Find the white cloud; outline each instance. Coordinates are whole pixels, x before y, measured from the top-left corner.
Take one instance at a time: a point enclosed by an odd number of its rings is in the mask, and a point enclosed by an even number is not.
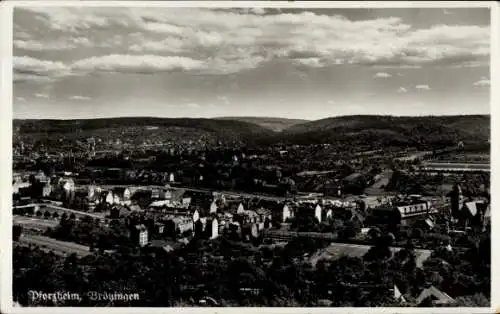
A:
[[[204,66],[204,62],[186,57],[172,56],[142,55],[104,55],[106,56],[92,57],[76,61],[71,66],[72,69],[78,71],[99,71],[122,72],[150,73],[160,71],[185,70],[201,70]]]
[[[470,61],[460,62],[456,64],[453,64],[449,67],[454,68],[472,68],[485,67],[489,67],[490,65],[490,64],[489,60],[482,60],[480,61]]]
[[[322,61],[318,58],[296,58],[298,59],[294,59],[294,62],[299,65],[302,65],[310,67],[322,67],[323,65]]]
[[[189,103],[185,105],[187,106],[187,107],[195,109],[200,108],[200,105],[196,103]]]
[[[406,93],[408,91],[405,87],[401,87],[398,89],[398,93]]]
[[[22,83],[27,82],[39,84],[48,83],[53,82],[55,79],[51,77],[46,76],[42,76],[34,74],[14,73],[13,78],[13,83]]]
[[[377,78],[388,78],[392,77],[392,75],[388,73],[384,72],[379,72],[375,74],[374,77]]]
[[[90,100],[93,98],[85,96],[73,95],[75,96],[70,96],[69,99],[72,100],[81,100],[83,101]]]
[[[46,42],[34,40],[14,40],[13,43],[14,48],[32,51],[60,50],[70,50],[76,48],[77,46],[72,44],[72,43],[60,41],[60,42],[55,41],[53,42]]]
[[[391,64],[383,64],[379,65],[377,64],[372,67],[379,69],[419,69],[423,67],[421,65],[411,64],[395,64],[397,65]]]
[[[39,75],[57,75],[67,73],[70,69],[63,63],[58,61],[42,60],[26,56],[13,56],[13,67],[17,73]]]
[[[424,91],[428,91],[432,89],[428,86],[430,85],[417,85],[414,87],[418,90]]]
[[[490,27],[461,25],[440,25],[419,29],[404,23],[402,19],[396,17],[352,21],[340,16],[319,15],[311,12],[285,13],[270,9],[274,14],[268,14],[259,8],[250,9],[248,13],[232,10],[214,10],[199,8],[150,8],[34,7],[18,9],[32,12],[33,17],[39,17],[39,32],[47,32],[53,36],[35,36],[27,30],[34,27],[26,23],[20,29],[28,34],[25,38],[36,38],[42,42],[18,41],[15,45],[41,49],[61,44],[53,38],[61,39],[76,47],[84,46],[105,47],[106,51],[92,51],[97,55],[127,56],[130,52],[169,58],[187,58],[195,62],[183,61],[155,61],[155,67],[148,61],[144,62],[148,69],[158,68],[170,69],[173,62],[183,70],[202,70],[212,73],[231,73],[254,68],[267,61],[275,59],[291,59],[304,66],[322,67],[345,63],[352,64],[356,63],[390,67],[416,68],[426,64],[440,63],[457,65],[487,62],[489,55]],[[94,57],[102,59],[91,61],[101,68],[115,68],[118,63],[110,58]],[[118,65],[123,68],[137,67],[138,61],[122,61]],[[65,40],[71,37],[81,40]]]
[[[226,105],[230,104],[230,100],[227,96],[223,95],[219,95],[217,98],[221,101]]]
[[[35,93],[34,96],[38,98],[49,98],[49,95],[47,94],[39,93]]]
[[[27,100],[23,97],[16,97],[16,100],[23,102],[24,102]]]
[[[327,104],[331,105],[335,105],[336,103],[336,102],[332,100],[328,100],[330,101],[327,101]]]
[[[254,14],[261,15],[266,13],[266,10],[264,8],[260,7],[256,7],[249,10]]]
[[[24,31],[22,31],[14,30],[14,39],[22,39],[27,40],[25,39],[29,39],[32,37],[29,34]]]
[[[490,80],[486,79],[482,79],[472,84],[475,86],[485,87],[486,86],[490,86]]]
[[[120,19],[123,15],[123,11],[115,8],[93,7],[80,8],[76,7],[49,7],[36,6],[32,7],[24,7],[19,10],[32,12],[36,14],[36,19],[43,24],[53,30],[64,31],[77,33],[83,30],[97,27],[102,28],[108,27],[114,25],[127,25],[127,22]]]

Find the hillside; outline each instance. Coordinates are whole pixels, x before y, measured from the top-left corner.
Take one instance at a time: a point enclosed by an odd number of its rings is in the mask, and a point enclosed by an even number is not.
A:
[[[430,145],[454,145],[460,141],[475,143],[486,143],[490,136],[490,115],[405,117],[362,115],[337,117],[302,123],[304,121],[275,118],[231,118],[227,117],[214,119],[172,118],[156,118],[144,117],[66,120],[14,120],[14,136],[20,136],[25,140],[42,140],[47,146],[62,137],[68,139],[82,139],[95,136],[107,142],[121,139],[133,145],[151,141],[184,142],[195,142],[201,139],[208,143],[225,142],[242,142],[266,145],[281,142],[291,144],[315,144],[332,143],[347,147],[385,145],[383,146]],[[284,129],[285,125],[292,125]]]
[[[453,144],[459,141],[472,141],[486,142],[490,137],[490,115],[436,116],[406,117],[360,115],[358,116],[346,116],[323,119],[293,126],[283,131],[279,137],[281,141],[299,144],[310,143],[331,143],[338,142],[365,143],[369,142],[387,145],[392,144],[400,145],[415,144]]]
[[[238,121],[255,124],[267,129],[271,130],[275,132],[280,132],[295,125],[304,123],[309,122],[308,120],[298,119],[293,119],[270,117],[221,117],[215,119],[220,120],[229,120]]]
[[[53,135],[60,135],[66,138],[80,138],[94,136],[117,138],[125,136],[136,137],[141,141],[150,137],[162,137],[174,141],[179,138],[183,140],[196,140],[202,137],[214,140],[229,140],[246,141],[258,137],[267,137],[273,132],[258,125],[241,121],[192,118],[174,118],[129,117],[123,118],[84,119],[64,120],[13,120],[14,134],[41,138]]]

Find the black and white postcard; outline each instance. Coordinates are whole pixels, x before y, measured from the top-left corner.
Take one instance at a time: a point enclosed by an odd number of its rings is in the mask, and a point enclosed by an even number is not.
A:
[[[8,133],[3,136],[2,242],[2,312],[19,313],[42,308],[50,312],[64,307],[121,308],[196,308],[213,313],[236,307],[290,308],[314,311],[354,308],[377,308],[386,312],[401,312],[407,308],[427,308],[450,313],[466,306],[475,313],[490,313],[495,305],[492,290],[492,184],[494,144],[492,135],[494,54],[497,37],[497,3],[424,3],[300,2],[85,2],[11,2],[2,5],[6,38],[2,41],[4,73],[2,126]]]

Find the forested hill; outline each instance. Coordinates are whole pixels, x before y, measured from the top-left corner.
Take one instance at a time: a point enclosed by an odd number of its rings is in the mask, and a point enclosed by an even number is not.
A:
[[[188,138],[194,140],[202,138],[235,140],[256,143],[263,145],[281,142],[292,144],[311,144],[334,143],[349,145],[366,144],[379,145],[423,145],[432,144],[453,145],[460,141],[479,143],[486,143],[490,137],[490,115],[434,116],[407,117],[361,115],[357,116],[346,116],[330,118],[303,123],[298,120],[271,118],[229,118],[205,119],[199,118],[160,118],[142,117],[64,120],[13,120],[15,134],[26,135],[43,138],[52,135],[62,134],[80,137],[99,135],[118,137],[124,134],[146,139],[151,136],[173,140]],[[292,126],[280,131],[285,124],[293,124]]]
[[[490,115],[434,116],[404,117],[389,116],[359,115],[357,116],[345,116],[323,119],[293,126],[283,131],[279,137],[281,141],[299,144],[312,143],[323,143],[344,142],[359,143],[370,142],[385,144],[452,144],[459,141],[486,142],[490,139]]]
[[[255,124],[268,129],[276,132],[280,132],[295,125],[305,123],[310,121],[301,119],[275,118],[277,117],[221,117],[215,119],[222,120],[230,120],[246,122]]]
[[[215,134],[219,136],[227,136],[234,135],[243,137],[256,136],[263,136],[270,135],[272,131],[252,123],[229,120],[220,120],[197,118],[165,118],[143,117],[125,117],[123,118],[83,119],[65,120],[14,120],[14,129],[23,134],[32,133],[63,133],[80,132],[90,133],[97,130],[113,130],[121,131],[139,128],[149,128],[150,130],[175,129],[193,129],[201,132],[205,132]]]

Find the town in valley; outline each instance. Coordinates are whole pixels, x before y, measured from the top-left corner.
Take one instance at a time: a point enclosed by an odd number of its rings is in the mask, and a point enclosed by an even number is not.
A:
[[[280,143],[262,146],[254,140],[224,143],[222,138],[210,140],[188,135],[162,137],[162,132],[178,132],[177,120],[137,118],[131,121],[121,119],[68,121],[44,125],[43,121],[15,121],[13,190],[14,258],[17,266],[15,287],[20,302],[29,302],[22,294],[38,278],[53,289],[84,290],[88,287],[118,287],[124,284],[132,291],[142,291],[136,305],[185,306],[242,306],[246,305],[279,306],[294,304],[309,306],[428,306],[487,301],[490,281],[490,235],[489,143],[474,140],[453,142],[436,137],[431,144],[362,142],[363,139],[344,141],[342,131],[337,142],[305,145]],[[360,123],[388,118],[359,116],[335,118]],[[455,119],[483,124],[490,118],[462,116]],[[285,130],[274,135],[280,142],[285,135],[297,139],[298,135]],[[406,126],[420,119],[435,120],[440,118],[404,118]],[[208,121],[215,125],[229,121],[236,124],[246,122],[225,120]],[[96,305],[84,298],[77,305]],[[265,129],[262,136],[272,136]],[[207,122],[192,120],[192,124]]]
[[[286,8],[168,7],[126,7],[109,0],[109,6],[16,6],[13,11],[12,227],[12,304],[16,307],[482,307],[491,307],[491,231],[490,142],[490,7],[424,8],[411,7]]]

